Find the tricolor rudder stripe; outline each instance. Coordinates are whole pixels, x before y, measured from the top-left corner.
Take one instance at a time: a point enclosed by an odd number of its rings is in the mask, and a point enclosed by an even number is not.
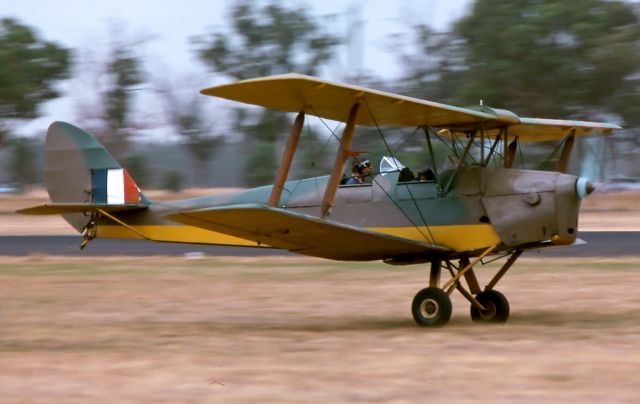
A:
[[[118,169],[96,169],[92,170],[92,203],[115,204],[129,204],[141,202],[140,191],[138,187],[125,169],[120,168]]]

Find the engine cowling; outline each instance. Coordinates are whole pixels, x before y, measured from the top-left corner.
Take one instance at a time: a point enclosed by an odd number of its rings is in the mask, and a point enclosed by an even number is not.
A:
[[[485,184],[482,201],[490,222],[493,226],[504,244],[511,246],[547,241],[557,244],[572,244],[577,238],[578,217],[581,199],[593,191],[593,185],[586,179],[563,173],[527,170],[497,169],[484,172]]]

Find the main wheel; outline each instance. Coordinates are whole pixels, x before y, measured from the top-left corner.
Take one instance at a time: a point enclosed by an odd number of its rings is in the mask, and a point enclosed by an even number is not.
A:
[[[412,312],[414,319],[418,325],[436,327],[445,325],[450,319],[452,311],[452,305],[449,296],[443,290],[436,287],[429,287],[419,291],[415,296],[412,303]]]
[[[475,297],[481,305],[485,307],[485,310],[480,310],[476,307],[472,305],[470,311],[471,317],[474,322],[504,323],[508,320],[510,312],[509,304],[505,296],[501,293],[495,290],[488,290],[480,293]]]

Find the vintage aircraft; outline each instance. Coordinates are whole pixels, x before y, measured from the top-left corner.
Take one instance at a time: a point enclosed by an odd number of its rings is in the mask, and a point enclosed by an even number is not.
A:
[[[456,289],[470,302],[473,321],[503,323],[509,318],[509,302],[494,287],[525,250],[576,243],[580,200],[594,190],[590,181],[565,173],[575,137],[593,134],[609,134],[620,128],[612,124],[577,121],[522,118],[509,111],[481,106],[462,108],[296,74],[289,74],[247,80],[205,89],[201,93],[297,114],[273,184],[226,194],[158,204],[143,195],[131,177],[91,135],[68,123],[54,122],[48,130],[45,149],[45,181],[52,203],[19,211],[25,214],[60,214],[84,236],[83,246],[95,237],[131,238],[170,242],[272,247],[321,258],[352,261],[380,260],[395,265],[430,263],[429,285],[417,293],[412,303],[412,316],[421,327],[446,325],[453,309],[449,295]],[[393,154],[383,158],[378,171],[364,185],[340,185],[355,130],[358,125],[377,127],[413,127],[424,131],[428,154],[423,158],[433,169],[433,176],[425,181],[416,180]],[[323,177],[286,181],[305,119],[306,114],[345,123],[331,173]],[[555,172],[511,168],[520,142],[543,141],[557,140]],[[507,260],[485,287],[481,287],[473,267],[484,265],[490,256]],[[450,145],[452,168],[439,172],[431,145],[438,140]],[[443,270],[452,276],[445,283],[439,282]]]

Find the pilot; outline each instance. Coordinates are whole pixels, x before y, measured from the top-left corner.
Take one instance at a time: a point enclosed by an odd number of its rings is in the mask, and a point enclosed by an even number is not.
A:
[[[364,183],[364,179],[362,167],[361,168],[361,163],[355,162],[352,165],[351,176],[346,180],[345,185],[359,185]]]
[[[406,182],[415,181],[416,179],[414,173],[407,167],[403,167],[400,171],[398,179],[398,182]]]
[[[364,184],[365,180],[371,175],[372,168],[371,170],[371,164],[369,160],[367,159],[360,163],[360,167],[362,178]]]
[[[364,184],[367,177],[371,175],[371,164],[369,160],[365,160],[361,162],[354,162],[352,166],[352,176],[346,180],[345,185],[359,185]]]
[[[425,169],[418,172],[418,180],[421,181],[435,181],[435,176],[434,172],[429,167]]]

